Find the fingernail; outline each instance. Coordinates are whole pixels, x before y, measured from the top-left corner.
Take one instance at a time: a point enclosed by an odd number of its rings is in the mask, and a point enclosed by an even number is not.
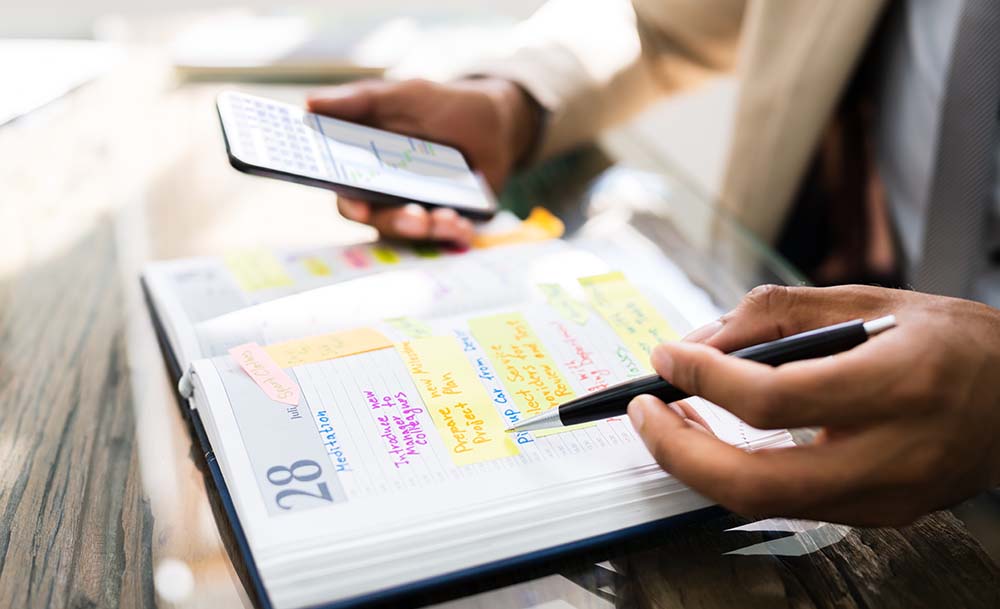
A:
[[[719,318],[688,333],[682,340],[686,342],[702,342],[708,339],[722,329],[724,322]]]
[[[662,378],[669,381],[672,376],[673,364],[673,359],[669,352],[668,348],[664,345],[659,345],[653,349],[651,356],[651,363],[653,367]]]
[[[404,235],[413,237],[422,236],[423,227],[423,223],[420,218],[414,216],[406,213],[401,213],[394,219],[394,226],[397,232]]]
[[[636,431],[641,431],[644,420],[644,401],[643,396],[638,396],[630,401],[627,409],[627,413]]]

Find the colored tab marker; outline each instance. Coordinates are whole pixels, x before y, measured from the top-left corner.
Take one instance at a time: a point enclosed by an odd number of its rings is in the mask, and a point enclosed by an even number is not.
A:
[[[345,249],[342,253],[342,256],[349,266],[358,269],[364,269],[370,267],[372,264],[368,254],[362,246],[354,246]]]
[[[577,279],[585,291],[591,306],[601,315],[636,358],[645,371],[651,371],[649,356],[654,347],[661,343],[679,339],[678,335],[644,295],[619,272],[605,274]]]
[[[330,276],[332,273],[330,267],[320,258],[314,256],[310,256],[302,259],[302,262],[307,271],[312,275],[317,276]]]
[[[446,336],[436,336],[400,343],[395,346],[407,367],[452,460],[459,466],[520,454],[512,436],[505,432],[506,425],[455,338]]]
[[[497,372],[521,411],[523,418],[531,417],[573,398],[575,393],[522,314],[518,313],[509,313],[471,319],[468,323],[473,336],[483,347]]]
[[[298,405],[301,399],[299,387],[275,362],[262,347],[255,342],[251,342],[230,349],[229,353],[237,363],[250,377],[272,400],[289,405]]]
[[[380,263],[389,265],[398,264],[400,261],[400,255],[394,250],[385,246],[373,246],[371,252],[374,258]]]
[[[481,249],[505,245],[543,241],[557,239],[563,235],[565,228],[563,222],[546,209],[541,207],[535,207],[521,224],[513,230],[495,233],[485,233],[476,235],[473,241],[473,247]]]
[[[381,333],[371,328],[360,328],[350,330],[292,340],[266,346],[265,351],[279,367],[284,368],[334,359],[381,349],[392,347],[393,343]]]
[[[224,262],[242,289],[248,292],[291,286],[294,282],[274,254],[268,250],[256,249],[229,253],[224,256]]]

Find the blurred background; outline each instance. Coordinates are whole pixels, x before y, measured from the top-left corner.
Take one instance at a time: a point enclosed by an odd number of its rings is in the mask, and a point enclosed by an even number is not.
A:
[[[239,3],[211,0],[92,0],[84,2],[69,0],[40,0],[32,2],[17,2],[5,0],[0,28],[0,36],[27,37],[88,38],[94,35],[94,27],[102,18],[112,15],[128,18],[157,18],[185,12],[189,13],[240,8],[266,13],[298,14],[304,12],[319,10],[357,9],[358,5],[363,5],[366,11],[396,11],[405,10],[417,3],[395,0],[368,0],[362,3],[339,0],[303,2],[298,5],[274,0],[246,0]],[[541,2],[537,0],[429,0],[418,4],[424,7],[431,7],[451,11],[481,10],[516,18],[530,14]]]
[[[540,0],[427,0],[419,3],[400,0],[372,0],[361,3],[342,0],[315,1],[292,4],[266,0],[247,0],[241,3],[191,0],[39,0],[16,3],[5,0],[0,27],[0,79],[10,85],[0,99],[0,125],[42,107],[107,72],[141,51],[152,54],[172,65],[177,82],[231,82],[314,85],[382,75],[392,78],[419,77],[445,80],[456,76],[482,56],[502,53],[512,28],[544,3]],[[725,78],[692,93],[681,95],[661,103],[630,124],[606,136],[602,142],[611,152],[644,169],[679,171],[710,195],[716,192],[722,166],[735,87]]]

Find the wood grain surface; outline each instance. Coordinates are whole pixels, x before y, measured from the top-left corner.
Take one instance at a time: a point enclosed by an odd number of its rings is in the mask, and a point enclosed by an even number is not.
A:
[[[0,607],[172,607],[225,609],[252,605],[221,539],[195,452],[168,380],[139,291],[138,271],[146,260],[222,252],[242,246],[338,244],[371,238],[371,231],[340,219],[327,193],[240,175],[226,165],[212,104],[218,86],[177,84],[156,49],[135,48],[117,72],[26,118],[0,129],[0,446]],[[574,560],[549,568],[563,575],[452,603],[448,607],[530,607],[557,599],[579,609],[603,607],[1000,607],[1000,571],[955,517],[941,512],[903,529],[854,530],[834,545],[801,557],[723,555],[774,535],[723,531],[745,521],[731,516],[679,530],[652,549],[620,556],[604,567]],[[297,99],[302,92],[277,88],[268,93]]]

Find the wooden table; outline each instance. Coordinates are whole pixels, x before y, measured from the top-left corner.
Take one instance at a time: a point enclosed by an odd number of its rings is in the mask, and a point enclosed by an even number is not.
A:
[[[138,270],[146,260],[222,252],[242,246],[332,244],[371,239],[371,231],[339,218],[326,192],[239,175],[227,166],[212,104],[217,86],[176,84],[157,51],[139,48],[113,75],[78,91],[50,108],[0,129],[0,455],[0,607],[238,607],[252,604],[223,545],[199,464],[170,386],[139,290]],[[574,607],[837,607],[1000,607],[1000,570],[950,512],[940,512],[902,529],[850,530],[840,542],[800,557],[723,555],[775,535],[722,531],[746,520],[731,516],[682,529],[653,550],[621,556],[600,567],[584,560],[555,566],[561,575],[448,606],[525,607],[558,598]]]

